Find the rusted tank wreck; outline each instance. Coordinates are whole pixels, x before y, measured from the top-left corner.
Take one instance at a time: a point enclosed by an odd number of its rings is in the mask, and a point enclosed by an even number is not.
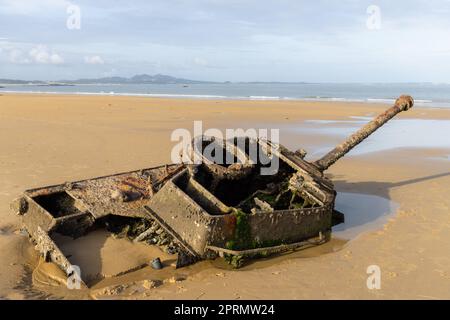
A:
[[[274,145],[269,141],[244,138],[244,148],[239,148],[239,139],[228,141],[202,137],[193,140],[193,144],[200,143],[202,147],[213,143],[224,149],[225,154],[241,161],[230,165],[219,164],[202,155],[202,164],[174,164],[41,188],[28,190],[12,204],[13,211],[19,215],[28,234],[44,258],[52,261],[68,274],[72,271],[70,261],[58,247],[52,237],[56,233],[76,238],[100,227],[134,240],[160,246],[164,250],[177,256],[177,268],[202,259],[212,259],[222,256],[238,268],[247,257],[265,256],[272,253],[321,244],[328,240],[336,213],[334,207],[336,192],[331,181],[324,176],[324,171],[399,112],[407,110],[413,106],[413,99],[409,96],[400,96],[393,106],[370,122],[316,162],[309,162],[304,159],[306,153],[302,150],[292,152],[279,145]],[[248,153],[249,144],[256,145],[260,156],[275,157],[279,160],[279,168],[275,174],[261,175],[262,162],[251,162]]]

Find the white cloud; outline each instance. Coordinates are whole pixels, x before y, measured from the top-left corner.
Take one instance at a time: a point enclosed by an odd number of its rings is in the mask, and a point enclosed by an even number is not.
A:
[[[64,62],[64,60],[60,55],[56,54],[52,54],[50,57],[50,63],[53,64],[63,64]]]
[[[50,49],[44,45],[36,45],[32,46],[29,44],[21,44],[5,42],[0,42],[0,54],[5,57],[10,63],[17,64],[50,64],[57,65],[65,63],[63,57],[59,54]]]
[[[84,60],[85,60],[85,63],[90,64],[103,64],[105,63],[103,59],[99,56],[97,55],[93,55],[95,56],[86,56]]]
[[[40,64],[62,64],[64,63],[64,59],[58,54],[49,50],[46,46],[42,45],[38,45],[30,50],[29,53],[29,57],[31,58],[32,62]]]

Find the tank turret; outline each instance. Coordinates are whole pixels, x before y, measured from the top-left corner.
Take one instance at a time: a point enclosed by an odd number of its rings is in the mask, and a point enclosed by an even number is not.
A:
[[[21,217],[23,225],[45,260],[51,260],[70,276],[73,270],[71,258],[57,245],[55,234],[76,238],[82,236],[96,228],[104,228],[120,237],[126,237],[136,242],[158,245],[168,253],[177,255],[177,268],[202,259],[211,259],[221,255],[236,267],[240,267],[245,259],[322,244],[328,240],[338,212],[334,209],[336,193],[332,182],[323,172],[398,113],[410,109],[415,102],[411,96],[400,96],[395,104],[315,162],[305,160],[305,150],[292,152],[284,147],[266,140],[241,137],[245,147],[239,144],[238,139],[224,140],[211,137],[198,140],[201,152],[212,143],[223,152],[218,153],[240,161],[228,165],[202,156],[203,161],[199,164],[172,164],[80,181],[28,190],[12,204],[12,210]],[[259,159],[253,162],[249,146],[256,147],[260,156],[275,157],[279,166],[271,175],[265,175],[260,172],[268,164]]]

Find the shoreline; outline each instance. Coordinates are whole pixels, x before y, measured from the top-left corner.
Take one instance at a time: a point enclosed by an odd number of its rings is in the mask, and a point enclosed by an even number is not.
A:
[[[160,106],[169,106],[175,112],[180,112],[179,116],[169,115],[174,121],[192,118],[192,122],[188,128],[192,127],[193,121],[202,119],[206,123],[213,122],[216,127],[223,127],[228,122],[224,115],[241,115],[239,124],[243,126],[253,125],[255,121],[268,126],[278,124],[282,128],[287,123],[291,122],[296,118],[307,120],[351,120],[355,117],[364,117],[376,115],[382,110],[393,105],[388,103],[328,101],[280,100],[262,100],[206,99],[155,97],[116,95],[93,95],[89,94],[85,95],[55,93],[57,94],[18,93],[0,94],[0,102],[7,100],[5,105],[14,104],[14,99],[22,99],[27,102],[33,103],[35,98],[38,102],[52,102],[47,110],[55,109],[55,103],[63,103],[72,110],[77,107],[84,109],[87,105],[96,105],[105,107],[113,107],[110,112],[117,112],[116,107],[130,108],[129,104],[133,104],[133,109],[144,113],[146,108],[158,112],[158,116],[164,117],[164,109],[160,109]],[[396,119],[425,119],[450,120],[450,108],[424,107],[414,105],[412,109],[397,116]],[[283,107],[280,114],[274,107],[279,105]],[[255,108],[261,108],[261,112],[255,112]],[[337,107],[330,112],[330,106]]]
[[[196,94],[184,94],[152,93],[135,93],[105,92],[69,92],[47,91],[24,91],[0,90],[0,95],[21,95],[44,96],[48,95],[55,96],[88,96],[111,97],[137,97],[163,99],[179,99],[200,100],[223,101],[260,101],[281,102],[285,101],[290,102],[304,102],[345,103],[378,104],[376,105],[392,105],[396,99],[382,98],[350,98],[328,97],[290,97],[268,96],[232,96],[218,95]],[[430,109],[450,109],[450,103],[438,102],[434,102],[430,100],[419,99],[415,101],[415,107]]]

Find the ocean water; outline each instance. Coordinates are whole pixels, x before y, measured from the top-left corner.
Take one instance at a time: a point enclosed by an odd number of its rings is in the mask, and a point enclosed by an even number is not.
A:
[[[346,101],[380,103],[392,103],[400,94],[408,94],[413,96],[417,106],[450,108],[450,84],[417,83],[405,84],[396,83],[392,84],[355,83],[347,84],[305,83],[223,83],[219,84],[192,84],[188,85],[174,84],[135,84],[113,85],[85,85],[63,86],[28,85],[1,85],[0,92],[53,93],[96,95],[124,95],[158,97],[188,98],[199,99],[234,99],[257,100],[293,100]]]

